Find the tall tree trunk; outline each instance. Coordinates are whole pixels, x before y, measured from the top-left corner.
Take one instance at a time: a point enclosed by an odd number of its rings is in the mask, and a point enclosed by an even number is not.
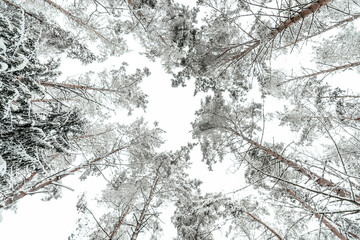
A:
[[[328,4],[331,0],[319,0],[314,3],[313,3],[309,6],[303,9],[297,14],[287,20],[277,27],[275,30],[271,31],[271,32],[269,35],[270,38],[274,38],[279,33],[280,33],[294,24],[314,13],[320,8]]]
[[[360,196],[354,195],[349,191],[342,187],[340,187],[336,184],[318,175],[310,170],[306,169],[294,162],[285,158],[281,155],[265,147],[251,139],[246,137],[242,134],[230,128],[224,127],[224,129],[230,131],[252,145],[277,159],[284,164],[290,167],[299,172],[303,175],[316,182],[320,186],[326,188],[337,195],[342,197],[349,198],[353,198],[353,201],[360,202]]]
[[[130,207],[128,207],[121,216],[119,220],[116,224],[112,232],[109,237],[109,240],[113,240],[113,239],[117,232],[120,227],[124,221],[124,220],[126,216],[129,212],[130,211]]]
[[[326,28],[321,31],[308,36],[303,38],[300,38],[295,41],[288,44],[282,46],[276,49],[277,50],[283,49],[298,43],[302,41],[307,40],[314,37],[322,34],[326,32],[336,28],[344,24],[346,24],[355,20],[359,18],[360,18],[360,14],[357,14],[353,16],[345,19],[333,25]]]
[[[335,67],[324,70],[310,74],[305,75],[293,78],[282,82],[277,85],[278,86],[280,86],[286,83],[302,79],[310,77],[314,77],[322,74],[335,72],[336,71],[346,69],[353,67],[360,66],[360,61],[352,63],[351,63],[340,66]]]
[[[289,194],[293,197],[305,208],[309,210],[313,213],[314,213],[317,218],[336,236],[340,239],[343,240],[347,240],[348,238],[341,233],[340,232],[325,216],[323,216],[315,211],[313,208],[306,203],[296,194],[288,188],[282,184],[283,186]]]
[[[104,40],[105,42],[110,43],[110,42],[106,37],[101,34],[91,26],[90,26],[87,24],[86,24],[80,19],[74,16],[69,12],[63,8],[61,6],[50,0],[42,0],[45,2],[49,4],[53,7],[57,9],[67,16],[67,17],[75,22],[80,25],[90,30],[97,36]]]
[[[42,23],[45,21],[39,17],[39,16],[35,14],[24,10],[24,13],[29,16],[37,20],[41,23]],[[22,9],[21,7],[7,0],[1,0],[5,3],[17,9]]]
[[[113,154],[118,152],[126,148],[128,146],[122,146],[106,154],[101,157],[96,158],[88,162],[86,162],[64,173],[51,178],[49,180],[38,185],[34,185],[31,189],[25,192],[26,191],[20,191],[19,193],[10,195],[11,196],[6,196],[3,201],[5,205],[0,205],[0,208],[2,208],[17,201],[18,200],[47,186],[60,180],[86,167],[112,155]]]
[[[140,215],[138,219],[136,219],[136,225],[131,236],[130,240],[136,240],[145,222],[144,223],[146,215],[146,214],[150,204],[153,198],[158,184],[161,176],[160,175],[160,170],[161,164],[158,169],[156,174],[155,179],[150,190],[149,196],[147,198],[141,211]]]
[[[91,90],[103,92],[112,92],[121,93],[121,91],[113,89],[101,88],[92,87],[83,85],[66,84],[60,83],[54,83],[50,82],[40,81],[40,84],[44,86],[55,87],[73,89]]]
[[[273,233],[279,240],[282,240],[282,237],[274,230],[265,223],[258,218],[253,215],[250,213],[246,211],[244,211],[244,212],[256,221],[262,225],[267,229]]]
[[[299,13],[288,19],[268,34],[268,40],[270,40],[274,39],[277,35],[290,27],[294,24],[314,13],[320,8],[324,6],[330,2],[332,0],[319,0],[307,7],[301,10]],[[259,46],[261,42],[262,41],[253,39],[255,43],[248,47],[244,50],[229,59],[228,61],[236,61],[244,57],[249,53]]]

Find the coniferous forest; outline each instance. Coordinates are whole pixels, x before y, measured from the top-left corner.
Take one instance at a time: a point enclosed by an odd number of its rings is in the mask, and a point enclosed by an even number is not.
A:
[[[360,59],[360,0],[197,0],[188,5],[186,1],[166,0],[0,0],[0,211],[16,211],[18,203],[40,194],[43,201],[55,201],[72,188],[62,181],[73,176],[84,181],[96,177],[105,186],[96,199],[97,210],[91,204],[85,190],[77,189],[79,197],[76,206],[78,217],[76,229],[67,239],[99,239],[120,240],[162,239],[164,225],[171,225],[177,230],[174,239],[185,240],[237,239],[343,239],[360,239]],[[109,63],[132,51],[161,66],[168,76],[169,88],[193,88],[200,107],[194,114],[191,126],[192,141],[186,141],[176,150],[163,148],[167,140],[162,124],[148,122],[143,116],[150,101],[141,84],[146,80],[156,87],[157,83],[152,67],[140,64],[132,71],[126,59],[114,69]],[[232,192],[204,192],[201,180],[189,172],[194,162],[202,162],[208,166],[200,171],[213,171],[225,162],[231,162],[232,172],[245,182]],[[81,66],[106,66],[99,70],[90,68],[78,75],[61,66],[70,60]],[[163,222],[161,213],[169,206],[173,207],[171,222]],[[124,111],[132,120],[114,116],[115,111]],[[201,158],[191,157],[194,151],[201,151]],[[224,185],[230,184],[220,178],[218,182]],[[271,131],[275,131],[278,137],[272,137]],[[289,60],[297,55],[297,62]]]

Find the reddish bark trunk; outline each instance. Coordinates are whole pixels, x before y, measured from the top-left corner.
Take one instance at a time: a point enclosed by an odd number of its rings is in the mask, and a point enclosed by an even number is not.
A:
[[[24,11],[25,14],[37,20],[42,23],[44,22],[43,19],[40,18],[40,17],[33,13],[26,11]],[[15,4],[10,2],[11,1],[5,0],[1,0],[5,3],[17,9],[22,9],[21,7]]]
[[[290,27],[292,25],[307,17],[311,14],[315,13],[318,9],[324,6],[330,2],[332,0],[318,0],[318,1],[303,9],[297,14],[287,20],[270,33],[269,37],[272,38],[274,38],[279,33]]]
[[[110,41],[96,30],[92,27],[86,24],[80,19],[74,16],[69,12],[63,8],[61,6],[50,0],[42,0],[45,2],[49,4],[53,7],[57,9],[66,15],[67,17],[80,25],[85,27],[92,31],[93,33],[99,37],[104,40],[108,43],[110,43]]]
[[[332,0],[318,0],[318,1],[301,10],[299,13],[290,18],[270,32],[268,36],[269,40],[273,39],[274,38],[280,33],[290,27],[294,24],[307,17],[311,14],[316,12],[319,8],[327,4]],[[229,59],[228,61],[235,61],[244,57],[258,46],[259,46],[261,41],[259,40],[255,40],[255,43],[252,45]]]
[[[130,207],[128,207],[122,215],[118,222],[115,226],[110,236],[109,235],[109,240],[112,240],[114,237],[116,233],[122,224],[126,216],[130,210]]]
[[[254,141],[253,140],[246,137],[240,133],[230,128],[224,128],[232,132],[246,141],[257,148],[274,157],[284,164],[290,167],[299,172],[310,179],[315,181],[319,186],[324,187],[328,189],[332,192],[339,196],[348,198],[352,198],[353,197],[351,193],[349,191],[326,179],[309,170],[302,167],[296,163],[283,157],[283,156],[269,149]],[[353,196],[355,197],[354,201],[360,202],[360,196]]]
[[[146,212],[148,208],[155,193],[157,185],[160,179],[160,173],[158,168],[157,173],[155,179],[150,191],[148,198],[147,198],[143,208],[137,221],[135,228],[132,233],[131,238],[130,240],[136,240],[144,223],[143,221],[145,220]]]
[[[120,91],[112,89],[101,88],[89,87],[91,86],[78,85],[70,84],[56,83],[41,81],[40,80],[40,84],[44,86],[56,87],[60,87],[74,89],[92,90],[96,91],[109,92],[120,92]]]
[[[289,189],[285,187],[288,193],[298,201],[304,207],[314,213],[317,218],[336,236],[340,239],[343,240],[347,240],[346,236],[345,236],[338,231],[335,226],[332,225],[330,221],[325,218],[327,217],[322,216],[318,213],[310,206],[307,204],[298,196],[292,191]]]
[[[283,49],[298,43],[302,41],[307,40],[314,37],[322,34],[326,32],[336,28],[344,24],[346,24],[355,20],[359,18],[360,18],[360,14],[358,14],[351,17],[350,17],[338,22],[338,23],[331,26],[321,31],[306,37],[297,39],[297,41],[284,45],[276,49],[276,50]]]
[[[55,182],[57,182],[65,177],[70,175],[80,170],[81,169],[99,161],[111,155],[124,149],[126,147],[120,147],[116,149],[105,155],[101,157],[96,158],[89,162],[80,165],[72,169],[66,173],[56,176],[45,182],[36,186],[37,185],[34,186],[29,190],[25,192],[23,191],[18,192],[20,193],[7,197],[4,201],[6,206],[7,205],[8,205],[15,202],[20,199],[45,187]],[[0,208],[4,207],[5,206],[0,206]]]
[[[277,85],[277,86],[281,86],[281,85],[289,82],[306,78],[310,77],[314,77],[322,74],[334,72],[336,71],[345,69],[353,67],[360,66],[360,62],[356,62],[348,64],[347,64],[340,66],[335,67],[324,70],[310,74],[305,75],[293,78],[282,82]]]
[[[274,230],[262,221],[250,213],[246,211],[244,211],[244,212],[256,221],[262,225],[267,229],[273,233],[279,240],[282,240],[281,236]]]

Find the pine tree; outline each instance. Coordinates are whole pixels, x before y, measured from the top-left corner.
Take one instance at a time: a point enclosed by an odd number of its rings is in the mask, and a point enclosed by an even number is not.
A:
[[[6,173],[1,176],[2,187],[13,189],[24,172],[42,171],[46,173],[49,169],[48,160],[45,156],[47,152],[66,152],[69,147],[68,139],[82,133],[83,120],[79,110],[65,110],[55,103],[48,103],[45,109],[40,110],[32,104],[31,99],[40,97],[45,94],[44,89],[40,83],[42,80],[55,78],[58,74],[56,71],[57,63],[53,61],[43,64],[37,59],[36,47],[37,35],[29,36],[29,26],[32,22],[23,12],[9,8],[7,12],[1,14],[0,23],[2,29],[0,39],[2,44],[1,64],[2,68],[0,74],[1,78],[0,95],[1,129],[0,136],[1,142],[0,146],[2,159],[6,162]]]

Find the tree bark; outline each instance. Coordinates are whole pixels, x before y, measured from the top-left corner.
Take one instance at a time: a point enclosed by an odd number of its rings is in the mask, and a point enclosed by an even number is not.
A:
[[[317,218],[336,236],[340,239],[343,240],[347,240],[348,238],[338,231],[335,226],[334,227],[328,219],[324,216],[322,216],[318,213],[310,206],[303,201],[300,197],[288,188],[285,186],[283,186],[289,194],[293,197],[304,207],[314,213]]]
[[[268,39],[266,40],[271,40],[275,38],[277,35],[290,27],[294,24],[307,17],[311,14],[314,13],[320,8],[324,6],[330,2],[332,0],[319,0],[303,9],[297,14],[287,20],[273,30],[268,34]],[[254,38],[255,43],[252,45],[229,59],[228,61],[236,61],[244,57],[249,53],[259,46],[262,42],[259,40],[255,40]]]
[[[53,7],[57,9],[67,16],[68,18],[72,20],[78,24],[87,28],[92,31],[95,35],[106,41],[108,43],[110,43],[110,41],[96,30],[92,27],[86,24],[80,19],[74,16],[69,12],[63,8],[61,6],[50,0],[42,0],[45,2],[49,4]]]
[[[109,240],[113,240],[114,237],[116,233],[122,224],[126,216],[129,212],[130,211],[130,207],[128,207],[122,215],[121,217],[115,226],[110,236],[109,235]]]
[[[152,186],[148,197],[145,202],[142,210],[138,219],[136,223],[135,229],[134,229],[130,240],[136,240],[139,234],[144,222],[146,214],[146,212],[148,208],[155,193],[158,183],[160,179],[160,170],[161,164],[157,170],[157,171],[154,182]]]
[[[355,20],[359,18],[360,18],[360,14],[357,14],[353,16],[345,19],[329,27],[324,29],[321,31],[306,37],[297,39],[297,40],[288,44],[282,46],[276,49],[277,50],[283,49],[298,43],[302,41],[307,40],[314,37],[322,34],[326,32],[336,28],[344,24],[346,24]]]
[[[289,82],[306,78],[310,77],[314,77],[322,74],[329,73],[336,71],[345,69],[353,67],[360,66],[360,61],[358,62],[356,62],[335,67],[324,70],[310,74],[305,75],[293,78],[282,82],[277,85],[278,86],[280,86],[284,84]]]
[[[22,198],[43,188],[55,182],[57,182],[65,177],[70,175],[78,171],[107,157],[126,148],[126,146],[122,146],[108,153],[101,157],[96,158],[94,159],[89,162],[84,163],[70,170],[63,174],[58,175],[43,183],[38,185],[38,186],[34,185],[31,189],[25,192],[26,191],[20,191],[19,193],[8,196],[3,200],[5,203],[4,205],[0,205],[0,209],[7,205],[11,204]]]
[[[302,167],[296,163],[283,157],[283,156],[265,147],[251,139],[244,136],[243,134],[236,131],[230,128],[225,127],[223,128],[229,131],[240,137],[250,144],[270,155],[274,157],[284,164],[290,167],[299,172],[303,175],[316,182],[319,186],[327,188],[329,190],[339,196],[347,198],[352,198],[353,196],[356,202],[360,202],[360,196],[355,195],[354,197],[351,192],[346,189],[342,187],[340,187],[336,184],[318,175],[310,170],[306,169]]]
[[[282,240],[282,237],[274,230],[262,221],[250,213],[246,211],[244,211],[244,212],[256,221],[262,225],[267,229],[273,233],[279,240]]]
[[[303,9],[297,14],[287,20],[273,30],[269,35],[269,37],[270,39],[276,37],[278,33],[280,33],[291,26],[292,25],[307,17],[311,14],[315,13],[318,9],[328,4],[331,0],[318,0],[318,1]]]
[[[91,86],[78,85],[70,84],[56,83],[41,81],[40,80],[40,84],[44,86],[55,87],[65,88],[74,89],[92,90],[96,91],[105,92],[112,92],[121,93],[121,91],[113,89],[102,88],[90,87]]]
[[[24,10],[24,13],[29,16],[37,20],[41,23],[45,22],[44,21],[44,20],[40,18],[40,17],[35,14]],[[1,0],[5,3],[17,9],[22,9],[21,7],[15,4],[10,2],[11,1],[5,0]]]

